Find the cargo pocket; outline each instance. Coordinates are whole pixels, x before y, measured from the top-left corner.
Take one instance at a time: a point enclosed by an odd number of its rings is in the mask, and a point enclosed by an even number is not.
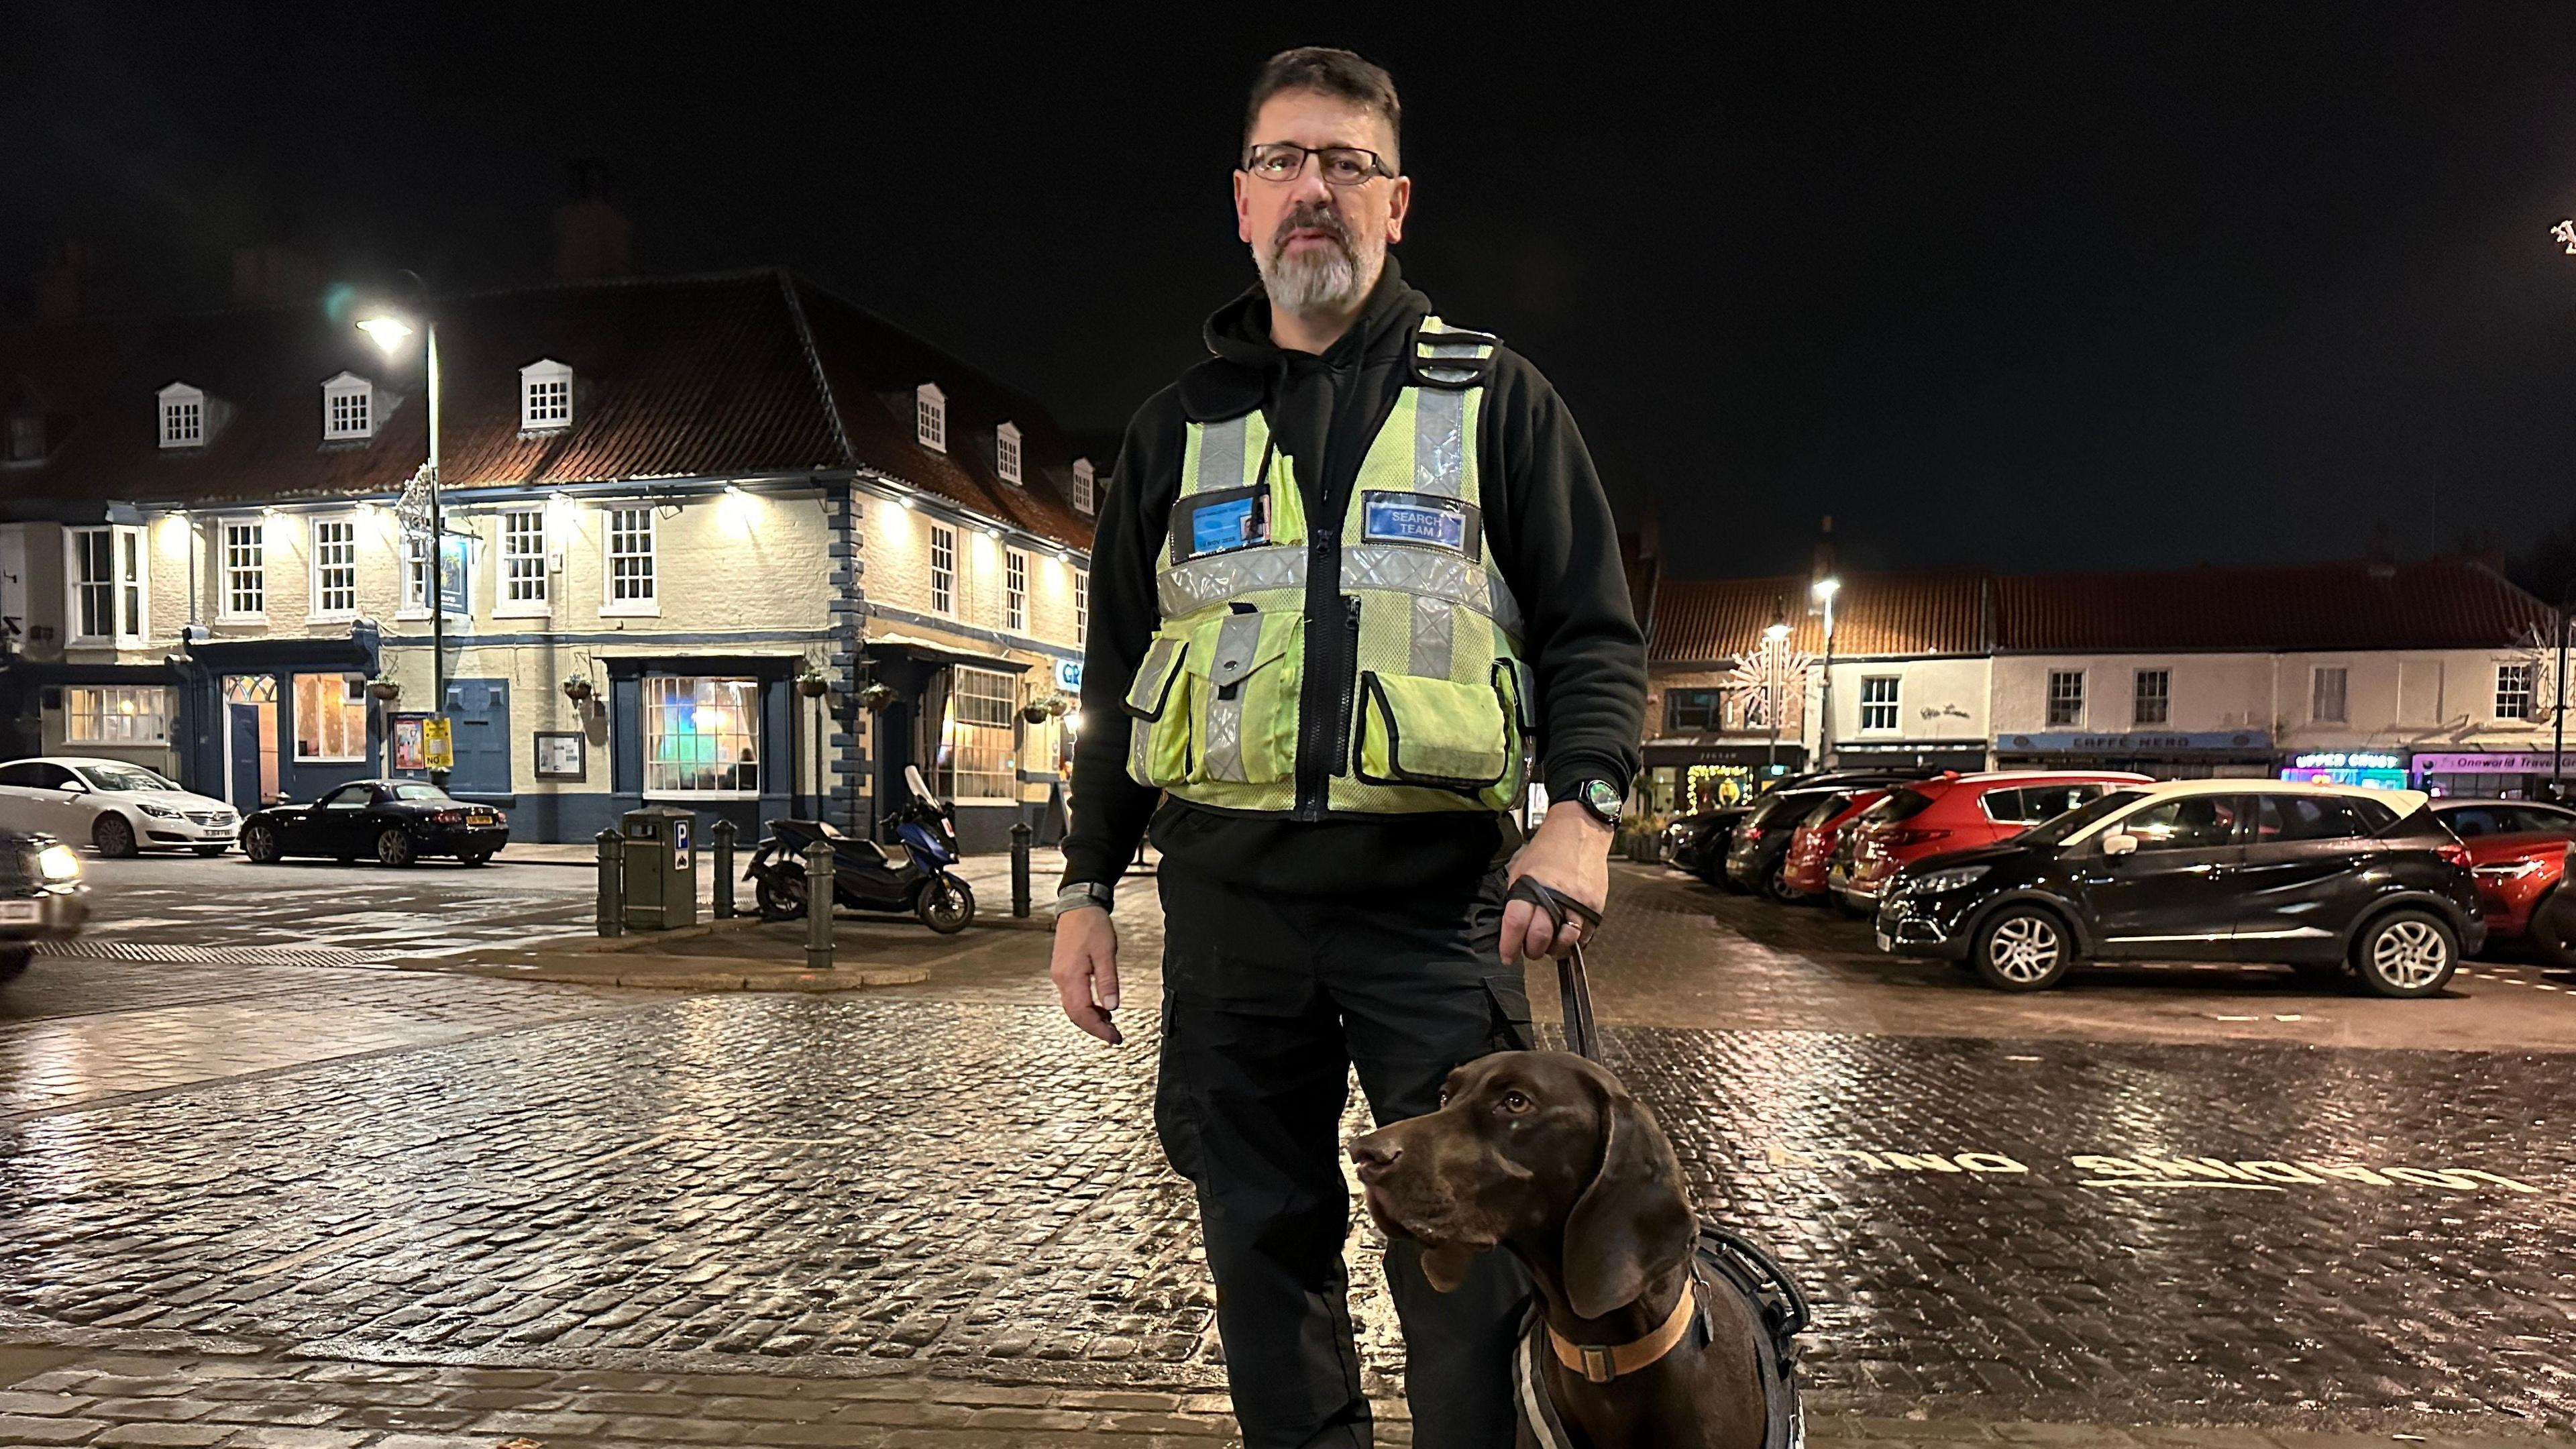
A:
[[[1132,719],[1128,771],[1132,779],[1150,787],[1164,788],[1187,781],[1192,764],[1193,746],[1187,663],[1191,642],[1186,636],[1159,634],[1154,638],[1122,704]]]
[[[1516,659],[1500,658],[1492,665],[1491,678],[1508,728],[1507,768],[1503,777],[1481,793],[1482,802],[1496,809],[1514,809],[1519,806],[1526,787],[1526,765],[1537,726],[1534,711],[1534,673],[1529,665]]]
[[[1531,1050],[1533,1042],[1531,1011],[1524,978],[1518,970],[1505,974],[1485,976],[1484,984],[1491,1008],[1491,1032],[1488,1051]]]
[[[1422,786],[1479,794],[1506,782],[1517,742],[1505,718],[1505,697],[1490,684],[1373,672],[1362,673],[1354,753],[1358,778],[1369,784]]]
[[[1193,706],[1199,717],[1199,741],[1192,780],[1267,785],[1293,775],[1299,701],[1301,616],[1287,611],[1250,611],[1229,613],[1199,626],[1190,639],[1187,662]]]

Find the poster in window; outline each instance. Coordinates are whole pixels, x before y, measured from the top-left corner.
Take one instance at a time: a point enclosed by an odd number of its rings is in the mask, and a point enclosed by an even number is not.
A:
[[[535,773],[539,778],[581,780],[586,775],[585,736],[576,732],[538,732],[535,736]]]
[[[396,714],[391,725],[392,753],[392,768],[397,771],[426,771],[429,767],[426,756],[423,727],[426,714]]]

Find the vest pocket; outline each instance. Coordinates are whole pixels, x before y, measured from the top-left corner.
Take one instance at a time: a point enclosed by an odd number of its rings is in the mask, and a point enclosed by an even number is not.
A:
[[[1164,634],[1155,636],[1122,704],[1131,718],[1128,774],[1140,783],[1162,789],[1188,780],[1193,759],[1189,658],[1192,643],[1186,635]]]
[[[1193,781],[1268,785],[1294,776],[1301,667],[1302,617],[1290,611],[1231,612],[1199,625],[1191,634],[1187,669],[1200,738]]]
[[[1500,784],[1509,772],[1516,736],[1505,720],[1505,696],[1493,684],[1462,684],[1443,678],[1363,672],[1354,752],[1358,777],[1365,783],[1426,786],[1474,793]]]

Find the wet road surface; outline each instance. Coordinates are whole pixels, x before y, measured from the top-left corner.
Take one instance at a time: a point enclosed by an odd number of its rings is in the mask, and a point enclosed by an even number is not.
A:
[[[843,997],[659,996],[308,967],[53,959],[0,998],[0,1326],[26,1334],[166,1330],[297,1346],[325,1355],[462,1364],[829,1374],[904,1366],[990,1383],[1203,1391],[1222,1384],[1188,1199],[1151,1142],[1152,1019],[1131,1007],[1128,1046],[1107,1050],[1071,1032],[1044,1002],[1042,936],[965,957],[924,987]],[[1769,1241],[1802,1277],[1819,1310],[1808,1356],[1819,1409],[2125,1423],[2576,1424],[2576,1157],[2562,1107],[2576,1092],[2576,1016],[2555,973],[2467,978],[2455,1000],[2393,1004],[2312,991],[2269,971],[2120,971],[2041,998],[1998,997],[1944,967],[1879,961],[1851,923],[1717,895],[1665,873],[1622,867],[1594,970],[1612,1063],[1659,1114],[1711,1215]],[[524,889],[526,920],[586,920],[583,873],[528,866],[548,878],[512,887],[490,870],[454,902],[419,874],[381,907],[340,885],[340,912],[427,923]],[[1151,893],[1123,902],[1131,1001],[1153,1001]],[[1382,1299],[1362,1305],[1373,1374],[1400,1367]]]

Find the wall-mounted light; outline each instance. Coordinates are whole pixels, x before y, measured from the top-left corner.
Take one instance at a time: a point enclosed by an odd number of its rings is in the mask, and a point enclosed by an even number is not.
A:
[[[730,497],[739,498],[745,496],[745,491],[737,482],[728,482],[723,489],[724,494]]]
[[[908,512],[916,510],[917,506],[916,501],[909,495],[898,495],[896,501],[899,507]]]

